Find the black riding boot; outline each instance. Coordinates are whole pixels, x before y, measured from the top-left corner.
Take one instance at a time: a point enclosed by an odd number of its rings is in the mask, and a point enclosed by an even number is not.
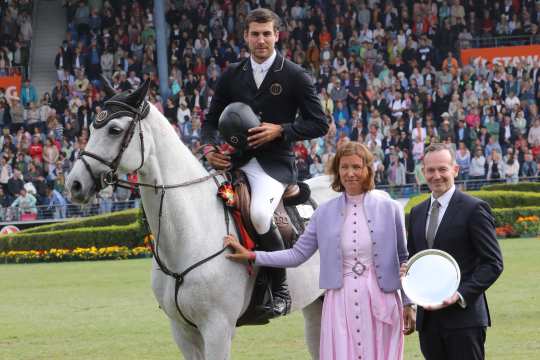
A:
[[[269,267],[266,268],[271,284],[271,291],[272,295],[271,300],[268,304],[264,305],[265,310],[270,318],[288,314],[290,312],[291,300],[286,281],[286,269]],[[269,251],[284,250],[284,244],[280,233],[276,226],[272,223],[270,230],[266,233],[259,236],[261,250]]]

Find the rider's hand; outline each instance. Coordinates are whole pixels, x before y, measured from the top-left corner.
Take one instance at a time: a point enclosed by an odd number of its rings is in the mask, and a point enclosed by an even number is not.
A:
[[[229,169],[231,166],[230,156],[224,154],[217,151],[210,151],[205,155],[207,160],[214,169],[220,170],[225,169]]]
[[[232,254],[226,254],[225,257],[231,260],[242,262],[247,262],[248,260],[252,260],[253,256],[253,252],[250,251],[241,245],[237,238],[233,235],[227,235],[224,239],[224,246],[232,248],[235,252]]]
[[[263,122],[260,126],[254,127],[248,130],[248,143],[251,148],[256,148],[267,143],[272,141],[282,136],[283,130],[282,126],[277,124]]]

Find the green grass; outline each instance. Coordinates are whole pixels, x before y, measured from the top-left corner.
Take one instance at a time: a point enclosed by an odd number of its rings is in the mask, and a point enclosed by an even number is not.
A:
[[[150,288],[150,260],[135,260],[23,265],[0,265],[0,359],[4,360],[119,359],[179,359],[177,348],[172,339],[166,317],[158,308]],[[540,340],[538,333],[540,290],[538,284],[540,269],[537,263],[540,256],[540,239],[516,239],[501,241],[506,266],[503,275],[488,293],[493,322],[493,327],[488,330],[487,359],[531,359],[540,357]],[[286,359],[309,359],[303,341],[303,324],[300,314],[294,314],[289,317],[275,321],[267,327],[245,327],[238,329],[233,346],[233,359],[281,360]],[[417,339],[415,334],[406,339],[406,359],[421,359]]]

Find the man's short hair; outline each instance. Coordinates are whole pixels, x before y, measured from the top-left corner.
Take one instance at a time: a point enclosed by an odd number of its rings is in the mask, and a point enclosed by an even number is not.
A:
[[[424,154],[424,159],[430,153],[447,150],[450,153],[451,157],[452,163],[456,163],[456,155],[454,149],[451,145],[443,143],[432,143],[425,149]]]
[[[258,8],[249,12],[245,20],[245,31],[247,32],[249,28],[250,23],[255,22],[260,23],[264,23],[273,22],[274,31],[276,32],[279,30],[280,22],[281,22],[279,16],[271,10],[264,8]]]

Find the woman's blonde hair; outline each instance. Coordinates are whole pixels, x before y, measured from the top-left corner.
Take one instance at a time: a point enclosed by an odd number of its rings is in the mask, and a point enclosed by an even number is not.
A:
[[[374,174],[372,165],[373,161],[373,156],[369,150],[365,145],[354,141],[350,141],[338,149],[332,161],[329,174],[333,176],[333,180],[331,186],[334,191],[338,192],[342,192],[345,190],[341,182],[339,174],[339,169],[341,158],[344,156],[357,155],[362,159],[363,165],[366,169],[367,175],[362,183],[362,190],[365,192],[375,189]]]

